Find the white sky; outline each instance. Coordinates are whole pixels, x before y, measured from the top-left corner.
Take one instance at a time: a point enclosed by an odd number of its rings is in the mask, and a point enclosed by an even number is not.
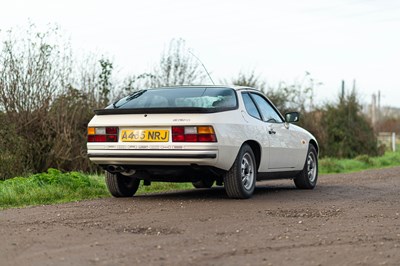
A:
[[[147,70],[157,62],[162,51],[172,38],[184,38],[186,43],[203,62],[215,81],[234,78],[241,70],[246,72],[254,69],[273,86],[282,80],[291,83],[296,79],[301,79],[307,70],[313,78],[324,83],[316,89],[317,100],[321,102],[333,99],[339,93],[341,80],[345,79],[347,88],[351,88],[353,79],[357,79],[357,88],[364,102],[370,102],[371,94],[380,90],[382,94],[382,105],[400,106],[400,0],[301,0],[263,0],[196,0],[146,0],[139,1],[131,0],[34,0],[0,0],[0,29],[4,31],[10,28],[27,25],[28,19],[40,26],[49,23],[56,23],[68,34],[75,49],[104,54],[112,58],[121,75],[130,74],[138,74]]]

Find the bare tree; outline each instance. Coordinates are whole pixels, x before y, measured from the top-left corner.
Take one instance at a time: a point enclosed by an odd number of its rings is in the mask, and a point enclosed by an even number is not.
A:
[[[281,81],[275,89],[271,87],[264,91],[268,97],[272,99],[277,106],[280,106],[282,110],[297,110],[303,112],[309,112],[315,110],[314,101],[314,92],[322,83],[314,79],[309,72],[305,72],[305,75],[301,79],[295,80],[292,84],[285,82]]]
[[[107,105],[108,104],[110,100],[109,98],[111,90],[112,85],[111,81],[111,77],[113,68],[113,64],[112,63],[109,59],[103,58],[102,57],[99,62],[101,66],[101,72],[99,75],[100,96],[100,101],[103,105]]]
[[[123,94],[135,92],[134,91],[146,88],[167,86],[180,85],[197,85],[202,83],[207,76],[206,73],[198,59],[190,53],[190,52],[186,47],[186,42],[182,39],[172,39],[169,44],[168,48],[164,50],[161,55],[159,63],[154,67],[152,71],[143,73],[138,75],[132,75],[126,78],[123,83]]]
[[[122,86],[122,90],[121,94],[132,93],[135,91],[142,89],[154,87],[158,87],[159,86],[157,76],[154,75],[156,74],[150,73],[141,73],[143,74],[127,76],[124,81]]]
[[[35,26],[31,25],[23,38],[16,36],[12,30],[8,31],[8,38],[2,43],[3,47],[0,57],[0,65],[2,66],[0,70],[0,106],[9,114],[25,112],[28,113],[42,109],[48,108],[51,101],[62,89],[69,74],[71,59],[69,53],[64,53],[64,43],[50,42],[50,38],[57,38],[57,28],[51,28],[47,31],[43,33],[38,32]]]
[[[263,91],[265,90],[266,82],[260,79],[260,75],[256,74],[255,70],[253,70],[247,73],[243,72],[239,72],[238,76],[232,79],[230,83],[234,85],[239,86],[243,86],[250,87]],[[225,79],[224,83],[229,83]]]
[[[155,69],[152,77],[154,84],[160,86],[183,85],[188,85],[201,84],[206,76],[205,72],[199,62],[194,56],[190,54],[186,48],[186,42],[182,39],[172,39],[168,48],[162,53],[159,65]]]

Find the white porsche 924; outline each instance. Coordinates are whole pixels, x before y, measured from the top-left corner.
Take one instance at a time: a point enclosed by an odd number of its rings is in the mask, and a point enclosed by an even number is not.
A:
[[[256,181],[261,180],[281,178],[293,179],[296,187],[302,189],[312,189],[316,186],[318,175],[318,145],[316,139],[309,132],[291,123],[299,121],[299,114],[295,111],[282,116],[272,103],[259,91],[246,87],[202,86],[182,86],[141,90],[117,101],[104,109],[96,110],[95,115],[88,125],[88,156],[91,161],[103,167],[106,171],[106,184],[111,194],[116,197],[131,197],[137,191],[140,181],[144,180],[144,185],[150,185],[152,181],[179,182],[192,182],[195,188],[209,188],[214,184],[224,187],[229,198],[250,198],[254,192]]]

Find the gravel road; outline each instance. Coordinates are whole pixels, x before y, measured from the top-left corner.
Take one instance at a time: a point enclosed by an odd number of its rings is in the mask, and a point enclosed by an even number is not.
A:
[[[290,180],[258,183],[254,197],[248,200],[232,200],[227,198],[223,189],[217,188],[146,195],[125,199],[110,198],[57,205],[4,210],[0,212],[0,265],[234,265],[400,265],[400,167],[355,173],[320,176],[317,188],[312,191],[296,190]]]

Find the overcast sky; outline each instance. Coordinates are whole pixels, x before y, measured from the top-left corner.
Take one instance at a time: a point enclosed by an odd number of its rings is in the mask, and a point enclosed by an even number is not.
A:
[[[27,25],[28,19],[40,26],[49,23],[56,23],[65,31],[75,49],[107,55],[112,58],[119,71],[120,75],[140,73],[150,69],[158,60],[162,51],[172,38],[183,38],[195,54],[203,61],[214,80],[230,79],[242,71],[256,70],[273,87],[280,81],[290,83],[303,77],[307,70],[313,78],[323,83],[315,92],[319,102],[333,99],[339,93],[341,80],[344,79],[350,90],[353,79],[357,80],[357,88],[364,102],[370,102],[371,94],[380,90],[382,94],[382,104],[400,107],[400,1],[396,0],[283,0],[279,1],[267,0],[207,0],[203,1],[179,0],[144,0],[140,1],[118,0],[109,1],[101,0],[0,0],[1,7],[0,18],[0,30],[5,30],[13,27]]]

